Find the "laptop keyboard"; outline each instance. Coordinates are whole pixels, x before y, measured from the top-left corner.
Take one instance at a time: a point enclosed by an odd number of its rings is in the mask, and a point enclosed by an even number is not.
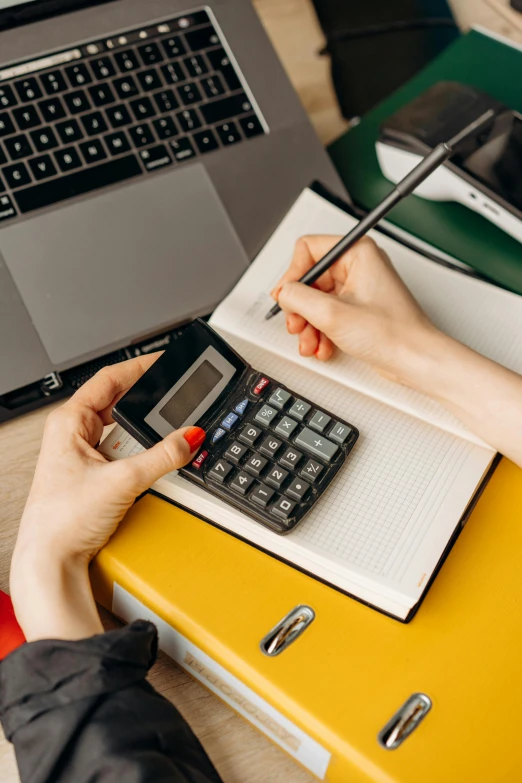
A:
[[[0,67],[0,222],[92,191],[170,166],[243,142],[268,131],[242,75],[235,66],[227,42],[205,9],[143,28],[134,29],[27,62]]]

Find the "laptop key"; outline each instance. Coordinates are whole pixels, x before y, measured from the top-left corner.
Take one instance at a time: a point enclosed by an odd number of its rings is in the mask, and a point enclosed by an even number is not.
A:
[[[92,108],[86,93],[82,90],[78,90],[64,95],[64,100],[71,114],[77,114],[91,109]]]
[[[180,62],[174,62],[167,65],[162,66],[162,72],[167,83],[170,84],[176,84],[184,81],[188,78],[181,66]]]
[[[244,113],[252,111],[252,106],[248,98],[243,92],[239,94],[212,101],[201,106],[200,110],[204,118],[208,124],[216,124]]]
[[[106,114],[112,127],[114,128],[118,128],[131,123],[132,119],[128,109],[123,105],[118,105],[106,109]]]
[[[43,152],[57,147],[59,142],[54,132],[51,127],[46,127],[30,133],[31,138],[35,147],[38,152]]]
[[[0,137],[6,136],[17,132],[13,123],[9,114],[6,112],[4,113],[0,113]]]
[[[0,87],[0,108],[10,108],[18,104],[18,102],[12,89],[9,85],[4,85],[6,86]]]
[[[115,80],[113,84],[120,99],[125,100],[139,94],[139,90],[133,77],[129,75],[129,76]]]
[[[13,189],[27,185],[31,183],[31,177],[24,163],[20,162],[19,163],[3,168],[3,173],[9,186]]]
[[[178,36],[172,36],[162,40],[161,43],[163,47],[168,58],[172,59],[186,53],[186,49],[181,40]]]
[[[25,134],[21,134],[5,140],[4,144],[11,160],[15,161],[34,154],[30,143]]]
[[[66,147],[55,152],[54,154],[60,169],[63,172],[68,172],[81,166],[82,162],[78,153],[74,147]]]
[[[108,149],[111,155],[116,155],[130,151],[131,147],[126,135],[122,130],[105,136],[104,139]]]
[[[132,154],[103,163],[63,176],[24,189],[14,193],[14,197],[21,212],[26,213],[72,197],[93,191],[125,180],[143,173],[136,156]],[[65,151],[60,150],[55,156]]]
[[[175,136],[178,134],[178,129],[174,121],[171,117],[164,117],[153,122],[156,133],[160,139],[165,140]]]
[[[84,115],[81,117],[81,121],[88,136],[96,135],[105,132],[108,128],[107,124],[101,112],[97,111]]]
[[[65,68],[65,72],[72,87],[81,87],[84,85],[92,82],[92,77],[86,64],[84,63],[80,63]]]
[[[124,51],[115,53],[114,56],[119,68],[122,73],[126,73],[130,71],[138,69],[140,65],[135,53],[131,50],[126,50]]]
[[[172,89],[167,89],[154,94],[153,97],[160,113],[167,113],[179,108],[179,103]]]
[[[156,115],[156,111],[153,106],[149,98],[143,97],[130,102],[131,107],[137,121],[150,118]]]
[[[23,131],[37,126],[41,124],[41,120],[37,110],[33,105],[29,105],[13,110],[13,115],[18,126],[19,130]]]
[[[43,97],[43,94],[35,78],[32,77],[27,79],[16,82],[14,86],[22,102],[28,102]]]
[[[252,115],[247,117],[241,118],[239,121],[243,131],[246,137],[249,138],[259,135],[263,134],[264,132],[263,128],[259,120],[255,115]]]
[[[170,142],[170,145],[176,160],[180,162],[187,160],[196,156],[195,150],[189,138],[185,137],[181,137]]]
[[[45,121],[49,123],[66,117],[66,113],[62,101],[57,97],[41,101],[38,105]]]
[[[108,57],[103,57],[90,61],[90,65],[97,79],[102,80],[113,76],[117,73],[111,58],[107,56]]]
[[[190,77],[195,78],[202,76],[208,72],[208,67],[203,57],[199,54],[195,54],[183,60],[184,65]]]
[[[115,95],[108,84],[99,84],[89,88],[90,95],[95,106],[100,107],[112,103],[116,100]]]
[[[202,124],[197,113],[195,109],[187,109],[175,114],[180,124],[183,131],[187,132],[195,130],[201,127]]]
[[[241,136],[238,130],[237,126],[234,122],[230,122],[219,126],[218,125],[216,129],[220,138],[221,142],[224,146],[229,146],[238,142],[241,141]]]
[[[86,163],[90,164],[92,163],[96,163],[108,157],[107,156],[102,143],[99,139],[92,139],[92,140],[84,142],[79,145]]]
[[[206,96],[210,99],[218,97],[225,93],[225,88],[222,81],[219,76],[220,75],[215,74],[215,75],[207,77],[201,80],[202,85]]]
[[[140,147],[146,146],[153,143],[155,139],[149,125],[147,123],[138,125],[128,129],[135,146]]]
[[[188,105],[198,102],[202,100],[202,96],[200,90],[195,82],[190,82],[183,85],[178,89],[183,104]]]
[[[12,201],[10,197],[6,195],[0,195],[0,222],[10,218],[16,217],[16,213],[17,214]],[[0,190],[2,189],[2,185],[0,183]]]
[[[39,181],[55,175],[58,173],[55,165],[50,156],[47,154],[32,159],[28,161],[31,170],[34,178]]]
[[[165,145],[161,144],[141,151],[140,154],[141,159],[145,167],[149,172],[166,166],[171,164],[172,160]]]
[[[63,75],[60,71],[52,71],[42,74],[40,77],[42,84],[47,95],[54,95],[69,89]]]
[[[156,43],[150,43],[138,47],[139,53],[144,65],[152,65],[157,63],[163,61],[164,57]]]
[[[66,144],[73,142],[78,141],[84,137],[84,135],[78,123],[75,119],[71,119],[59,123],[55,126],[63,143]]]
[[[6,155],[3,149],[0,144],[0,165],[2,165],[8,162],[7,156]],[[0,185],[0,191],[3,189]]]
[[[193,137],[200,152],[205,153],[212,151],[218,148],[219,146],[215,133],[210,129],[209,129],[195,133]]]
[[[213,27],[209,25],[209,26],[185,33],[185,39],[187,42],[191,51],[198,51],[218,45],[220,42],[219,38]]]
[[[143,71],[137,74],[137,77],[144,91],[150,91],[158,89],[162,87],[162,82],[157,71],[154,69],[148,69],[150,70]]]

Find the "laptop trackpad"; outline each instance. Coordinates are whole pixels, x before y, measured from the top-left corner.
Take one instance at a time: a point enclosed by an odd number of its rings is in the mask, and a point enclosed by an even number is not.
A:
[[[247,267],[248,260],[225,210],[204,167],[199,164],[141,179],[129,186],[74,203],[3,229],[0,238],[1,251],[44,346],[54,364],[59,366],[84,355],[211,310],[229,291]]]

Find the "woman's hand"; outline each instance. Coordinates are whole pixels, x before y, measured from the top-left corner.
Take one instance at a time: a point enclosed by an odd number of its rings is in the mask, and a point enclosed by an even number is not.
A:
[[[428,319],[397,274],[385,253],[370,238],[364,238],[345,254],[311,288],[295,282],[341,238],[331,236],[310,236],[298,240],[290,267],[272,293],[286,314],[288,332],[298,335],[300,354],[326,360],[331,357],[335,346],[348,354],[373,366],[380,374],[417,390],[437,400],[487,443],[522,467],[522,377],[493,362],[436,329]]]
[[[205,433],[199,428],[186,428],[176,431],[152,448],[128,459],[108,462],[96,449],[105,425],[112,422],[112,408],[121,397],[158,358],[156,354],[105,368],[80,388],[70,400],[49,415],[33,482],[21,522],[11,568],[11,591],[18,620],[28,638],[48,637],[77,638],[98,632],[101,628],[90,590],[87,573],[88,563],[110,537],[135,499],[163,475],[186,464],[202,443]]]
[[[300,355],[326,360],[330,358],[336,346],[345,352],[372,365],[381,374],[401,382],[407,382],[405,369],[409,369],[413,356],[436,330],[430,322],[397,274],[386,254],[370,238],[364,238],[329,268],[311,288],[295,282],[342,238],[335,236],[311,236],[302,238],[297,242],[290,267],[272,293],[286,314],[288,332],[298,335]]]

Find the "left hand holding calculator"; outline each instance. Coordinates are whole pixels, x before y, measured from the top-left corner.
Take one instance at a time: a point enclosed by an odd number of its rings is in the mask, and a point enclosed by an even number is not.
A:
[[[191,463],[179,471],[181,475],[277,533],[288,533],[304,518],[326,489],[354,446],[359,434],[353,425],[330,414],[318,405],[252,368],[215,332],[200,319],[194,321],[114,407],[113,418],[145,447],[150,447],[179,427],[196,424],[208,433],[199,453]]]

